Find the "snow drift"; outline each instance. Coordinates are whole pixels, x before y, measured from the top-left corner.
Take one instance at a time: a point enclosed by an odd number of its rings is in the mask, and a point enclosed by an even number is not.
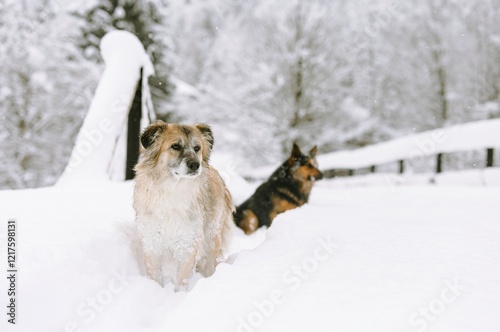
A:
[[[2,205],[0,219],[14,218],[18,221],[19,289],[19,313],[17,326],[0,322],[1,330],[26,332],[83,331],[88,332],[219,331],[340,331],[359,332],[444,331],[467,332],[479,329],[484,332],[497,331],[500,326],[500,269],[497,263],[500,259],[500,211],[498,207],[499,188],[428,186],[398,187],[395,191],[386,186],[357,189],[338,189],[331,186],[332,181],[322,181],[314,188],[309,204],[280,215],[269,230],[261,229],[250,237],[239,231],[235,234],[231,254],[210,278],[192,277],[188,291],[175,293],[169,284],[164,288],[143,276],[140,261],[136,256],[131,182],[57,187],[29,190],[0,192]],[[240,181],[229,181],[231,191],[242,195]],[[0,232],[0,243],[5,243],[5,232],[3,228]],[[1,278],[0,289],[6,290],[6,278]],[[6,252],[2,250],[0,260],[6,262]]]

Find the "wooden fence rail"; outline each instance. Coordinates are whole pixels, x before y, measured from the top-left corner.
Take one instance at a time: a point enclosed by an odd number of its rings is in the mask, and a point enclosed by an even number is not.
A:
[[[355,169],[328,169],[324,170],[326,176],[324,177],[328,178],[340,176],[355,176],[356,172],[360,170],[360,167]],[[445,153],[439,153],[435,155],[436,164],[435,169],[435,173],[438,174],[446,171],[444,160]],[[494,148],[487,148],[486,153],[485,168],[494,167]],[[405,172],[407,160],[398,160],[398,173],[402,174]],[[372,165],[368,168],[370,173],[375,173],[379,165]]]

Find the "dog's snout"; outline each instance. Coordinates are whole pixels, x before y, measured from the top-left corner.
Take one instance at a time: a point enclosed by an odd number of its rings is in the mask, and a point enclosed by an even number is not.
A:
[[[317,176],[316,175],[316,180],[320,180],[323,179],[323,174],[320,170]]]
[[[200,163],[196,160],[191,160],[187,162],[187,165],[190,171],[194,172],[198,170],[200,166]]]

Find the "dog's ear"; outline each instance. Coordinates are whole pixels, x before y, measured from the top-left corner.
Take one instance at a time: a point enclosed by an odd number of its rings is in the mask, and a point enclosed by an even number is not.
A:
[[[204,138],[208,144],[208,145],[211,151],[212,150],[214,143],[214,139],[212,131],[209,125],[205,124],[196,124],[195,127],[198,128],[203,135]]]
[[[154,143],[154,142],[161,133],[166,130],[168,124],[162,121],[157,121],[146,128],[142,134],[140,139],[143,146],[146,149]]]
[[[302,155],[302,151],[301,153],[300,149],[296,143],[294,141],[291,155],[291,157],[296,158],[300,157]]]
[[[309,151],[309,155],[311,158],[315,158],[315,157],[317,153],[317,146],[315,146]]]
[[[214,143],[214,139],[212,131],[209,125],[205,124],[196,124],[195,126],[202,134],[205,141],[205,144],[208,149],[206,150],[208,151],[203,151],[203,158],[205,162],[208,162],[210,157],[211,152],[213,148]]]

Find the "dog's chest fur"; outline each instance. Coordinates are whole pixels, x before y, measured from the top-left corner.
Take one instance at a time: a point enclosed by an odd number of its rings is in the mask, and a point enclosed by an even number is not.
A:
[[[204,214],[203,207],[200,203],[203,190],[203,181],[190,181],[173,179],[169,179],[161,182],[155,182],[149,181],[147,186],[136,185],[136,194],[141,196],[140,204],[136,204],[137,214],[141,216],[138,220],[141,233],[148,235],[145,237],[150,239],[151,243],[144,243],[147,245],[151,245],[154,249],[159,250],[175,247],[182,245],[193,245],[193,242],[200,242],[202,235]]]

